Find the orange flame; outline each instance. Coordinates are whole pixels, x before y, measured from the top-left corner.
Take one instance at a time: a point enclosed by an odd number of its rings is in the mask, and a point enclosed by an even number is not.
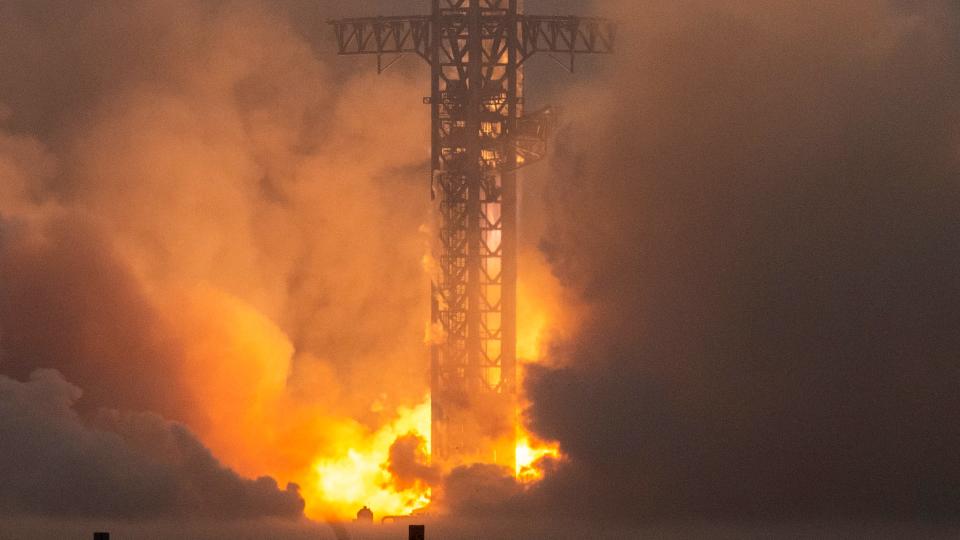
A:
[[[413,408],[401,408],[397,410],[396,419],[387,426],[351,442],[341,455],[319,458],[313,466],[314,477],[304,488],[304,494],[308,502],[307,515],[311,517],[348,517],[363,506],[368,506],[377,515],[406,515],[427,505],[430,500],[430,491],[428,487],[418,485],[403,489],[397,489],[386,466],[389,460],[390,447],[398,438],[411,434],[421,437],[429,448],[430,424],[430,400],[428,395],[423,403]]]
[[[166,310],[187,346],[184,373],[196,401],[197,418],[187,419],[209,447],[231,467],[246,476],[272,475],[282,483],[290,481],[300,484],[308,517],[323,519],[351,519],[360,507],[368,506],[379,516],[408,514],[430,503],[431,488],[422,483],[407,485],[395,480],[388,469],[391,445],[399,438],[414,434],[426,442],[421,454],[428,454],[430,435],[430,401],[428,395],[421,403],[387,412],[374,410],[381,423],[368,425],[343,414],[335,405],[343,396],[334,372],[322,362],[301,362],[296,377],[312,389],[310,400],[290,391],[294,346],[278,326],[250,304],[213,288],[201,287],[184,290]],[[572,314],[562,298],[562,289],[539,257],[523,262],[523,278],[518,287],[518,353],[522,366],[545,361],[545,344],[568,329]],[[545,458],[562,459],[559,444],[538,440],[519,425],[516,449],[516,479],[527,484],[543,479]],[[436,328],[428,328],[427,341],[438,339]]]
[[[184,291],[174,299],[177,327],[187,346],[184,373],[196,400],[196,418],[188,420],[208,446],[225,464],[246,476],[272,475],[282,482],[297,482],[305,499],[307,517],[322,519],[350,519],[364,504],[380,515],[406,514],[429,503],[430,489],[420,484],[397,489],[387,468],[391,446],[398,438],[413,434],[430,443],[430,403],[428,395],[418,406],[400,407],[387,416],[376,405],[372,411],[387,419],[381,426],[370,428],[353,419],[335,414],[333,401],[340,392],[334,372],[319,366],[298,374],[310,380],[316,394],[329,396],[325,400],[311,401],[292,395],[288,386],[294,349],[288,337],[270,320],[248,304],[235,297],[205,286]]]
[[[518,287],[518,336],[517,349],[519,360],[522,366],[545,362],[546,347],[551,339],[565,335],[576,313],[564,301],[562,288],[541,256],[537,255],[524,257],[523,272]],[[515,474],[518,481],[525,484],[535,483],[543,479],[545,458],[563,459],[558,442],[543,441],[530,434],[521,423],[518,427]],[[527,405],[525,396],[521,396],[521,405]]]
[[[522,483],[533,483],[543,479],[544,473],[542,466],[544,458],[561,459],[559,444],[555,443],[547,443],[539,441],[527,434],[522,434],[518,440],[516,452],[516,479]]]

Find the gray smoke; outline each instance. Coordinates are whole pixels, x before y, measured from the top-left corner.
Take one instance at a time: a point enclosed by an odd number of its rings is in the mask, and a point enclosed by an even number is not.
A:
[[[281,491],[272,478],[245,479],[221,465],[185,426],[167,421],[152,413],[125,413],[103,410],[94,426],[83,422],[72,407],[82,392],[53,370],[38,370],[25,383],[0,376],[0,473],[4,480],[0,485],[0,515],[47,515],[59,518],[72,517],[147,518],[198,517],[229,519],[272,517],[296,518],[302,515],[303,503],[294,484]]]
[[[528,379],[530,424],[541,435],[558,439],[571,461],[530,496],[531,504],[557,513],[632,521],[676,517],[708,519],[862,518],[933,519],[955,517],[960,509],[960,429],[953,420],[960,412],[960,331],[960,161],[960,14],[955,3],[935,1],[905,3],[866,0],[839,3],[698,1],[621,3],[605,6],[624,21],[616,69],[603,84],[576,92],[576,116],[559,140],[548,202],[551,224],[542,244],[557,274],[589,304],[591,315],[575,340],[554,347],[554,367],[533,370]]]

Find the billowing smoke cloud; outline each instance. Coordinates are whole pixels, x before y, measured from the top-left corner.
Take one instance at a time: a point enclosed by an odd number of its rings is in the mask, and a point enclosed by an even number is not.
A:
[[[91,4],[65,0],[15,1],[0,4],[0,220],[0,373],[24,380],[36,368],[56,368],[84,391],[76,406],[85,416],[102,407],[156,413],[189,426],[223,463],[248,476],[274,475],[283,481],[313,478],[315,460],[345,450],[345,440],[358,440],[392,420],[397,408],[422,402],[427,390],[426,331],[428,278],[421,265],[427,238],[420,231],[429,215],[425,163],[429,153],[427,109],[395,106],[400,101],[419,105],[423,93],[411,63],[380,79],[367,69],[350,78],[314,54],[315,46],[333,51],[324,17],[338,15],[335,7],[310,5],[318,24],[308,36],[294,27],[294,17],[306,9],[301,2],[192,1]]]
[[[118,260],[103,236],[80,220],[66,218],[53,220],[40,231],[31,231],[26,223],[15,221],[0,223],[0,307],[0,323],[3,356],[0,365],[4,373],[22,380],[39,366],[55,366],[73,382],[85,388],[85,409],[107,406],[150,410],[173,417],[185,417],[191,405],[178,400],[179,394],[171,391],[179,379],[178,360],[182,354],[182,347],[163,327],[159,315],[130,271]]]
[[[37,514],[64,517],[109,517],[140,518],[175,517],[214,517],[219,518],[296,517],[301,515],[303,503],[294,485],[281,492],[273,479],[266,477],[253,481],[244,479],[222,466],[184,425],[169,422],[154,414],[146,413],[137,414],[102,411],[95,428],[84,424],[72,407],[82,392],[53,370],[41,370],[33,373],[27,383],[0,376],[0,447],[3,457],[0,468],[4,480],[0,488],[0,514]]]
[[[390,448],[389,455],[388,469],[394,481],[400,490],[438,485],[441,475],[439,468],[428,464],[429,460],[427,442],[424,438],[414,434],[410,434],[396,439]]]
[[[569,131],[559,138],[548,202],[550,224],[543,244],[557,274],[589,304],[589,315],[576,338],[553,349],[554,365],[528,374],[529,420],[539,434],[559,440],[570,461],[532,496],[535,506],[565,515],[631,520],[677,517],[740,519],[826,517],[943,518],[960,512],[960,437],[957,357],[960,352],[960,120],[960,13],[953,2],[835,2],[686,0],[679,2],[624,2],[602,5],[623,20],[618,58],[602,89],[592,85],[576,93]]]

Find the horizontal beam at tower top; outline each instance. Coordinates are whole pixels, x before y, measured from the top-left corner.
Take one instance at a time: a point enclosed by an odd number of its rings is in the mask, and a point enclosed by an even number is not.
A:
[[[488,13],[481,15],[481,28],[491,35],[506,35],[504,26],[507,18],[515,18],[516,30],[513,46],[517,52],[519,65],[537,53],[564,54],[608,54],[613,52],[616,35],[616,25],[608,19],[593,17],[522,15],[512,16]],[[334,26],[339,55],[379,55],[412,53],[431,63],[430,52],[434,43],[434,16],[396,16],[355,18],[328,21]],[[440,36],[446,40],[461,38],[466,40],[469,17],[462,13],[450,13],[437,16]]]

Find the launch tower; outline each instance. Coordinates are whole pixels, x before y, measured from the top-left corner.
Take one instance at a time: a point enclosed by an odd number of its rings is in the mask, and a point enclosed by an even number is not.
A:
[[[522,0],[432,0],[432,14],[420,16],[352,18],[333,21],[340,55],[376,55],[378,72],[388,68],[403,54],[416,54],[431,67],[431,94],[423,100],[432,110],[432,161],[431,194],[439,212],[435,254],[438,267],[432,288],[432,316],[434,339],[431,354],[432,432],[432,459],[446,468],[469,463],[490,463],[515,468],[517,398],[516,363],[517,271],[517,169],[543,158],[547,137],[555,115],[550,108],[524,115],[523,64],[536,53],[547,53],[572,70],[577,54],[612,53],[615,29],[611,21],[595,18],[526,15],[521,8]]]

